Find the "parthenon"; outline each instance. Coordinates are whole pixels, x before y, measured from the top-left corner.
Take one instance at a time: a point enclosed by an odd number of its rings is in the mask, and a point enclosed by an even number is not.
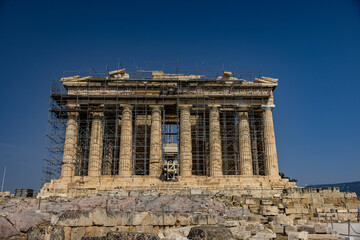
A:
[[[295,184],[279,176],[273,117],[274,102],[273,93],[278,84],[278,79],[261,76],[246,80],[225,71],[220,74],[212,76],[197,74],[168,74],[163,71],[137,71],[133,74],[129,74],[122,68],[102,75],[88,76],[75,75],[61,78],[62,87],[54,84],[51,95],[49,119],[51,130],[49,134],[49,151],[48,166],[44,169],[49,178],[56,178],[45,184],[41,191],[42,195],[77,195],[116,191],[120,189],[154,189],[168,191],[180,191],[185,188],[194,188],[206,190],[233,189],[256,189],[293,187]]]

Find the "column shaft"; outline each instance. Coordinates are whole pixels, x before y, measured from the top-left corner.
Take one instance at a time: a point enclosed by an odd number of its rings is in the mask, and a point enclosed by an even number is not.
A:
[[[248,117],[248,113],[246,112],[240,112],[238,113],[239,125],[239,153],[240,171],[240,175],[253,175],[252,158],[251,145],[250,130]]]
[[[152,110],[151,121],[151,126],[150,147],[150,158],[149,175],[151,176],[160,177],[160,176],[162,172],[162,145],[161,116],[161,111],[159,106],[151,106]]]
[[[272,111],[270,107],[265,107],[264,110],[265,110],[263,114],[264,120],[264,134],[265,156],[265,174],[271,176],[275,177],[279,177],[278,163],[276,147],[274,128]]]
[[[180,176],[182,176],[187,177],[192,175],[192,147],[191,128],[190,107],[190,106],[185,105],[187,106],[180,106]]]
[[[103,151],[103,130],[104,132],[102,118],[103,120],[103,113],[98,112],[94,112],[92,118],[92,124],[91,133],[90,144],[89,159],[89,163],[88,176],[100,176],[101,174],[101,167]]]
[[[213,106],[210,111],[209,116],[209,132],[210,154],[210,176],[221,176],[223,175],[222,168],[222,155],[221,140],[220,129],[219,112],[218,108]]]
[[[67,125],[66,130],[64,148],[61,173],[61,178],[71,177],[75,175],[75,166],[77,155],[78,133],[79,126],[78,125],[78,121],[79,113],[75,112],[69,112],[68,115]]]
[[[132,106],[128,105],[126,105],[123,109],[122,115],[121,126],[120,147],[119,166],[119,175],[122,176],[131,176],[132,174],[132,156],[133,152],[132,145],[133,134],[132,121]]]

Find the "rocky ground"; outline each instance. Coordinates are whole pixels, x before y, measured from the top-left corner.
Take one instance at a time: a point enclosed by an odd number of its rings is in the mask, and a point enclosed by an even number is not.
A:
[[[322,224],[299,219],[295,220],[290,216],[280,214],[276,216],[264,216],[252,214],[241,206],[235,206],[224,201],[218,196],[177,196],[171,195],[139,196],[128,196],[113,195],[109,196],[96,196],[80,197],[72,199],[56,198],[48,198],[40,201],[34,198],[11,198],[3,199],[0,208],[0,237],[4,239],[148,239],[180,240],[191,239],[250,239],[255,240],[264,239],[338,239],[337,235],[328,227]]]

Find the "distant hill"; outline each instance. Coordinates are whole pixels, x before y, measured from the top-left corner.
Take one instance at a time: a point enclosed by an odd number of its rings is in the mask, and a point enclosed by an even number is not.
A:
[[[312,188],[329,187],[339,187],[341,192],[348,192],[346,191],[352,192],[356,192],[357,196],[360,197],[360,181],[355,181],[357,182],[338,183],[334,184],[328,184],[310,185],[306,186],[306,188]]]

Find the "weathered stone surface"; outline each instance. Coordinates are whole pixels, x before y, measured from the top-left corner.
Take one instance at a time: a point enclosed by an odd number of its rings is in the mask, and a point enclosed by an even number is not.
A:
[[[298,231],[304,231],[309,233],[310,234],[315,234],[315,232],[314,225],[302,225],[304,226],[299,226],[298,229]]]
[[[284,215],[285,214],[279,214],[274,217],[274,224],[277,225],[281,224],[285,224],[289,225],[294,224],[294,220],[293,217]]]
[[[37,227],[30,228],[27,234],[27,240],[41,240],[45,239],[45,226],[41,226],[40,228],[39,226]]]
[[[250,222],[251,223],[246,223],[245,230],[245,231],[249,231],[252,233],[250,234],[255,234],[259,231],[264,230],[264,226],[263,225],[258,223]]]
[[[49,222],[50,220],[50,216],[49,214],[27,213],[18,213],[14,214],[8,214],[6,218],[7,218],[10,223],[19,231],[23,232],[27,232],[31,227],[34,227],[42,223]]]
[[[308,239],[311,240],[335,240],[339,239],[339,236],[335,235],[327,234],[308,234]]]
[[[187,240],[188,238],[186,237],[174,234],[170,234],[165,237],[161,239],[163,240]]]
[[[65,239],[65,235],[64,228],[60,226],[49,226],[45,228],[45,238],[53,240],[63,240]]]
[[[325,234],[329,233],[329,229],[324,225],[320,224],[315,224],[314,226],[314,230],[316,234]]]
[[[16,235],[20,233],[11,225],[11,224],[6,218],[2,217],[0,217],[0,238],[8,238]]]
[[[233,227],[239,227],[240,225],[238,221],[226,221],[222,224],[226,227],[230,227],[228,228]]]
[[[308,240],[308,232],[289,232],[288,235],[288,240]]]
[[[164,236],[167,237],[172,234],[174,235],[178,235],[183,237],[187,237],[191,229],[191,227],[183,227],[181,228],[174,228],[166,229],[163,233]]]
[[[156,234],[152,233],[133,232],[111,232],[106,235],[106,239],[109,240],[115,240],[119,239],[126,240],[160,240],[160,239]]]
[[[251,232],[247,231],[243,231],[240,230],[236,231],[232,231],[232,233],[235,239],[238,240],[247,240],[251,238]]]
[[[266,229],[260,231],[256,233],[255,237],[263,239],[272,239],[276,238],[276,234],[271,230],[266,228]]]
[[[203,239],[211,240],[220,239],[225,239],[229,240],[234,238],[230,230],[226,228],[222,227],[213,227],[206,226],[202,226],[198,227],[192,227],[187,238],[190,239],[196,240]]]
[[[71,228],[71,230],[70,235],[71,239],[81,239],[85,234],[85,227],[74,227],[76,228]]]
[[[261,205],[260,208],[260,214],[267,216],[271,216],[271,215],[273,216],[278,214],[279,212],[279,210],[277,206],[265,205]]]
[[[284,230],[286,235],[290,234],[288,233],[291,232],[297,232],[298,230],[298,226],[294,225],[288,225],[286,226],[285,226]],[[301,231],[300,229],[299,231]]]

